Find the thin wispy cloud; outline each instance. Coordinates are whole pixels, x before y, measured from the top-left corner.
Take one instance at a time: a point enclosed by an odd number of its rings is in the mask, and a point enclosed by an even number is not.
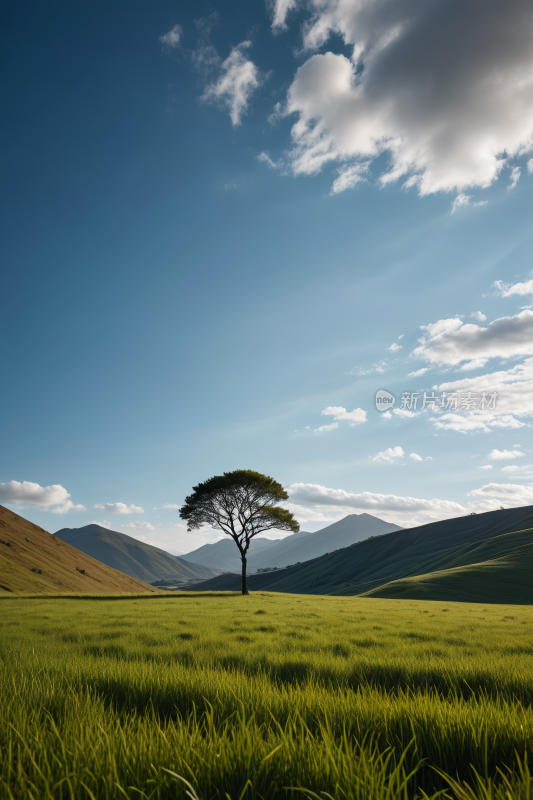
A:
[[[246,57],[246,52],[251,46],[251,41],[244,41],[232,49],[227,59],[221,63],[219,74],[216,80],[207,85],[201,99],[207,102],[217,102],[229,110],[232,125],[236,127],[240,125],[243,117],[247,112],[248,105],[254,92],[263,82],[263,78],[258,68],[251,60]]]

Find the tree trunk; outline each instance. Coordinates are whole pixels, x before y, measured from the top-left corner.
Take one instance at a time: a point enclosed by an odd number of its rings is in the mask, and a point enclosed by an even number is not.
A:
[[[245,553],[241,553],[242,565],[242,595],[248,595],[249,593],[247,587],[247,577],[246,573],[247,561]]]

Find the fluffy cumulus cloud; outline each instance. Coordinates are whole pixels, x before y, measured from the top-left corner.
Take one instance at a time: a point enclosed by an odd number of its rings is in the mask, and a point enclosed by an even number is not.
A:
[[[414,525],[429,521],[448,518],[467,513],[467,508],[453,501],[434,499],[428,500],[419,498],[388,495],[371,492],[354,493],[313,484],[294,483],[287,488],[291,501],[301,506],[317,509],[335,509],[343,515],[350,513],[369,513],[380,516],[384,515],[388,519],[403,524]]]
[[[343,407],[326,407],[321,413],[321,415],[329,416],[333,416],[335,420],[341,420],[348,421],[352,425],[367,422],[367,414],[362,408],[357,408],[349,412]]]
[[[232,49],[231,53],[226,60],[222,62],[218,78],[206,86],[202,99],[209,102],[218,102],[228,108],[233,126],[236,127],[241,124],[242,117],[247,111],[248,104],[254,91],[262,84],[262,77],[260,72],[254,63],[246,57],[246,51],[251,45],[251,41],[244,41]]]
[[[139,522],[132,522],[125,524],[123,524],[119,527],[133,530],[144,531],[154,531],[155,529],[151,524],[145,521]]]
[[[144,513],[143,507],[137,507],[133,505],[128,506],[123,503],[119,502],[117,503],[110,503],[95,505],[95,508],[103,510],[107,513],[115,515],[122,515],[140,514]]]
[[[415,453],[411,453],[409,456],[409,458],[415,461],[422,461],[424,460],[420,455]]]
[[[525,457],[525,454],[518,450],[508,451],[510,450],[505,450],[501,451],[497,449],[493,449],[487,456],[490,460],[514,460],[520,457]]]
[[[440,384],[439,389],[448,393],[476,393],[497,394],[497,415],[486,414],[477,416],[493,427],[502,427],[517,428],[525,426],[516,417],[526,417],[533,414],[533,358],[529,358],[507,370],[500,370],[479,376]]]
[[[390,447],[383,451],[377,453],[373,458],[374,461],[381,462],[387,462],[391,463],[395,459],[397,459],[406,456],[401,446],[397,446],[391,449]]]
[[[36,483],[26,481],[20,482],[13,480],[9,482],[0,484],[0,502],[14,503],[20,505],[28,504],[40,506],[53,513],[62,514],[70,510],[82,511],[86,508],[80,504],[75,505],[70,499],[70,495],[62,485],[52,485],[43,487]]]
[[[443,319],[422,327],[424,334],[417,348],[413,351],[412,356],[435,364],[452,366],[467,361],[497,357],[505,358],[518,356],[533,355],[533,310],[526,309],[515,315],[497,319],[485,327],[470,323],[464,324],[460,318]]]
[[[468,496],[475,497],[497,498],[512,506],[529,505],[533,504],[533,484],[505,484],[489,483],[476,490],[471,491]]]
[[[481,14],[478,0],[439,0],[429,3],[407,0],[276,0],[273,4],[273,28],[280,32],[291,20],[290,12],[300,9],[308,16],[303,25],[303,50],[317,51],[338,35],[352,51],[351,56],[332,52],[315,53],[298,69],[288,93],[286,113],[298,115],[291,132],[294,144],[290,158],[295,173],[313,174],[329,163],[342,163],[345,175],[345,189],[361,178],[360,166],[387,152],[390,157],[390,168],[380,177],[383,184],[403,178],[408,186],[416,186],[421,195],[453,190],[466,197],[466,188],[487,187],[495,180],[504,166],[511,167],[510,187],[515,186],[520,174],[508,160],[530,151],[533,141],[533,7],[530,0],[486,0]]]
[[[402,347],[402,346],[394,342],[387,348],[390,352],[396,352],[403,348]]]
[[[533,279],[525,282],[519,282],[515,284],[504,283],[503,281],[499,280],[492,283],[497,292],[503,297],[510,297],[514,295],[525,296],[533,295]]]
[[[164,510],[165,509],[178,510],[181,508],[181,505],[169,503],[167,503],[163,505]]]

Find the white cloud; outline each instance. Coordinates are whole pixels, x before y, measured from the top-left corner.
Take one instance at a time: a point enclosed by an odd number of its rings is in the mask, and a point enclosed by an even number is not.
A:
[[[398,343],[392,343],[387,349],[391,352],[396,352],[403,348],[401,347],[403,346],[396,344]]]
[[[388,420],[392,418],[392,414],[391,414],[390,410],[386,411],[387,412],[382,413],[381,418],[384,419],[388,419]]]
[[[335,422],[328,425],[325,425],[318,428],[314,430],[314,434],[319,434],[330,431],[334,430],[338,427],[338,423]]]
[[[371,3],[339,0],[276,0],[273,4],[273,28],[278,31],[286,26],[287,15],[298,7],[309,13],[303,27],[304,49],[317,51],[335,34],[353,49],[352,58],[330,52],[311,56],[298,70],[288,93],[286,112],[299,115],[292,129],[294,147],[290,157],[295,173],[316,173],[326,164],[336,161],[352,166],[355,159],[369,161],[388,151],[391,169],[380,178],[382,184],[406,176],[406,186],[417,186],[421,195],[455,190],[462,194],[467,187],[487,187],[496,179],[508,159],[530,150],[533,136],[533,59],[532,32],[533,6],[524,0],[486,0],[480,16],[477,0],[465,0],[461,3],[415,3],[411,0],[375,0]]]
[[[163,35],[159,37],[159,41],[163,44],[163,48],[174,49],[179,46],[183,31],[180,25],[176,24],[170,31]]]
[[[404,334],[402,334],[398,336],[398,338],[400,341],[403,337],[404,339]]]
[[[163,505],[163,508],[167,509],[178,510],[182,507],[180,506],[182,505],[174,504],[167,503]]]
[[[11,502],[19,504],[25,504],[27,503],[46,507],[66,502],[70,496],[66,489],[60,485],[51,485],[43,488],[39,484],[27,481],[21,482],[13,480],[9,482],[0,484],[0,500],[3,502]]]
[[[474,318],[477,322],[482,322],[486,321],[487,317],[483,313],[479,311],[475,311],[470,314],[470,317]]]
[[[399,524],[421,524],[425,521],[454,517],[466,513],[468,509],[461,505],[452,501],[434,499],[428,500],[406,496],[386,495],[370,492],[353,493],[312,484],[294,483],[287,488],[291,501],[303,506],[310,506],[314,508],[334,508],[342,510],[349,509],[353,512],[364,512],[392,517],[399,520]]]
[[[504,467],[502,467],[502,471],[509,472],[514,472],[527,470],[533,469],[533,465],[528,464],[530,465],[508,465]]]
[[[521,169],[517,166],[513,166],[511,173],[511,181],[508,187],[508,191],[512,191],[516,186],[519,180],[521,173]]]
[[[488,203],[488,201],[484,200],[482,201],[478,201],[473,203],[473,206],[476,207],[485,207]]]
[[[512,415],[501,415],[492,417],[487,423],[493,427],[508,428],[520,428],[525,426],[525,423],[515,419]]]
[[[334,514],[333,516],[326,514],[322,511],[304,506],[295,504],[289,502],[285,504],[288,510],[295,515],[300,523],[311,522],[323,522],[326,524],[330,524],[338,518],[339,514]]]
[[[339,170],[339,177],[336,178],[332,185],[330,195],[334,195],[349,189],[353,188],[359,183],[367,181],[368,173],[369,173],[368,164],[363,163],[344,167]]]
[[[364,375],[371,374],[375,372],[380,373],[384,373],[387,363],[385,360],[379,361],[381,362],[376,362],[369,367],[359,367],[355,370],[356,374],[360,375]],[[351,372],[347,374],[352,374]]]
[[[469,205],[472,196],[461,193],[460,192],[454,200],[452,204],[452,209],[451,213],[453,214],[459,208],[463,206]]]
[[[485,470],[489,470],[493,468],[493,466],[491,465],[481,465],[483,466],[478,466],[477,469]]]
[[[70,499],[70,495],[62,485],[52,485],[43,487],[36,483],[26,481],[20,482],[13,480],[6,483],[0,483],[0,501],[22,505],[27,504],[41,506],[55,514],[62,514],[72,510],[81,511],[86,509],[82,504],[75,505]]]
[[[410,459],[412,459],[416,461],[423,461],[424,459],[419,455],[415,453],[411,453],[409,456]]]
[[[397,446],[393,448],[388,448],[385,450],[377,453],[377,455],[373,457],[373,461],[379,461],[392,462],[394,458],[399,458],[405,456],[405,454],[401,446]]]
[[[437,429],[446,430],[451,430],[462,433],[480,432],[479,431],[489,433],[490,429],[484,420],[478,417],[470,416],[463,416],[459,414],[445,414],[439,418],[431,421]]]
[[[351,422],[351,424],[357,424],[367,422],[367,414],[362,408],[357,408],[350,412],[346,411],[346,409],[342,407],[326,407],[321,413],[320,415],[333,416],[335,420],[347,420]],[[324,426],[325,429],[330,429],[330,426]]]
[[[399,417],[404,418],[413,418],[419,415],[417,414],[419,413],[405,409],[400,408],[398,409],[393,409],[393,414]]]
[[[533,279],[526,282],[521,282],[514,284],[506,284],[499,280],[493,283],[493,285],[502,297],[509,297],[515,295],[523,296],[528,295],[533,295]]]
[[[478,358],[466,363],[460,367],[460,371],[473,371],[484,367],[488,361],[488,358]]]
[[[242,116],[246,114],[249,101],[255,89],[261,85],[262,78],[256,65],[245,57],[245,50],[251,46],[251,41],[244,41],[232,49],[231,53],[221,65],[218,79],[206,87],[202,99],[206,101],[219,101],[228,107],[233,127],[240,125]]]
[[[511,451],[507,450],[501,451],[497,449],[493,449],[488,455],[487,457],[492,460],[513,460],[519,457],[523,457],[526,455],[518,450]]]
[[[105,520],[101,521],[96,520],[92,520],[87,523],[88,525],[93,524],[112,530],[113,528],[112,523],[109,523],[111,522]]]
[[[421,327],[425,332],[418,347],[413,351],[412,356],[420,358],[435,364],[457,365],[464,361],[481,358],[508,357],[533,354],[533,311],[526,309],[514,316],[497,319],[484,328],[474,324],[464,324],[459,318],[445,319]]]
[[[499,426],[506,422],[508,427],[519,427],[524,424],[518,422],[513,416],[527,416],[533,414],[533,357],[507,370],[503,370],[471,378],[465,378],[457,381],[447,382],[440,385],[439,390],[449,392],[476,392],[481,396],[482,391],[488,394],[497,392],[497,410],[499,417]]]
[[[476,497],[492,497],[505,499],[512,505],[528,505],[533,504],[533,484],[520,485],[489,483],[476,490],[469,492],[469,496]]]
[[[121,515],[141,514],[145,512],[141,507],[137,507],[133,505],[128,506],[123,503],[120,502],[116,503],[98,504],[94,507],[103,510],[110,514]]]
[[[533,173],[533,158],[531,159],[529,159],[527,163],[528,172],[529,174]]]
[[[418,377],[425,374],[425,373],[429,371],[430,367],[424,367],[422,368],[417,370],[410,373],[409,373],[407,377]]]
[[[155,529],[151,524],[145,521],[140,522],[131,522],[127,524],[121,524],[120,527],[134,530],[147,531],[154,531]]]
[[[266,164],[270,169],[278,169],[282,166],[280,162],[274,162],[266,151],[262,151],[257,157],[257,160],[261,162]]]
[[[85,506],[81,504],[75,504],[68,500],[54,508],[47,509],[53,513],[61,515],[71,510],[78,511],[82,511],[86,510]]]

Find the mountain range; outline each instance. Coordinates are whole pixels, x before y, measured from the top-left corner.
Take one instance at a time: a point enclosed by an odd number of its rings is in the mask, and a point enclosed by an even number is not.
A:
[[[446,520],[370,538],[342,549],[282,570],[251,575],[248,581],[249,589],[307,594],[348,595],[452,601],[511,603],[533,603],[533,505],[514,509],[500,510]],[[239,575],[227,574],[196,585],[197,590],[240,590]]]
[[[399,526],[365,513],[348,515],[343,519],[313,533],[302,531],[288,536],[280,540],[272,540],[262,537],[252,538],[247,560],[248,571],[253,572],[259,569],[279,568],[316,558],[334,550],[345,547],[373,536],[380,536],[389,532],[402,530]],[[227,537],[213,544],[207,544],[183,556],[183,559],[208,566],[223,568],[227,570],[240,573],[241,563],[239,551],[231,538]]]
[[[171,581],[176,585],[208,579],[222,574],[224,570],[193,563],[171,554],[161,549],[145,543],[123,533],[110,530],[96,524],[90,524],[80,528],[65,528],[56,532],[55,536],[93,558],[126,574],[148,583],[162,580]]]
[[[10,593],[52,594],[65,593],[101,594],[114,593],[159,593],[159,590],[142,581],[118,571],[96,560],[10,510],[0,505],[0,596]]]

